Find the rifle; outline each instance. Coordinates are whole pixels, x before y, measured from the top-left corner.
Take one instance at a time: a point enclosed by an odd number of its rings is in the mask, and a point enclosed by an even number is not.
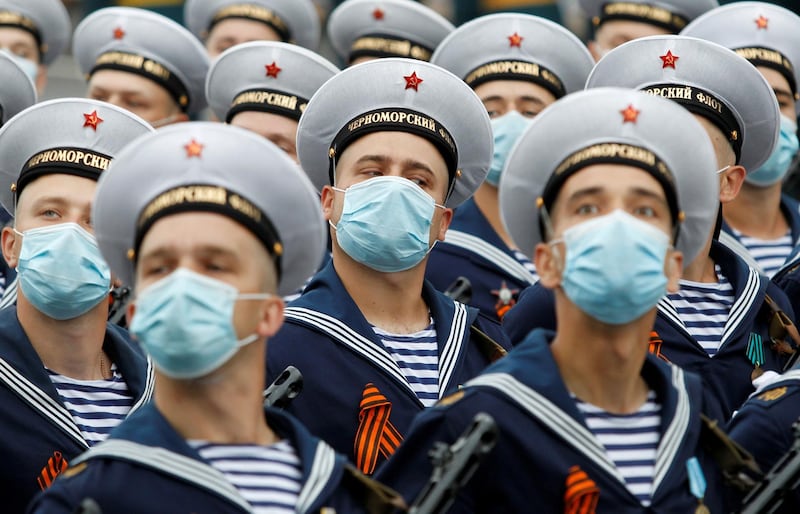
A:
[[[286,408],[289,404],[303,389],[303,377],[300,371],[295,367],[290,365],[280,374],[264,392],[264,406],[282,409]]]
[[[442,514],[448,511],[455,499],[458,492],[469,480],[475,472],[483,459],[494,447],[497,441],[498,431],[495,421],[490,415],[481,412],[477,414],[465,432],[451,445],[438,441],[429,453],[434,468],[428,483],[409,509],[407,514]]]
[[[744,499],[740,514],[774,514],[783,503],[786,495],[792,492],[800,483],[800,419],[793,424],[795,439],[791,448],[770,470],[764,479],[755,486]]]
[[[459,276],[443,293],[450,298],[461,303],[467,304],[471,301],[472,291],[471,281],[465,276]]]

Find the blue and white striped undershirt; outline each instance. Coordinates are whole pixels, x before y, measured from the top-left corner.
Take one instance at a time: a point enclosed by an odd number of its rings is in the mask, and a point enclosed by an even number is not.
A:
[[[729,316],[730,310],[735,300],[735,292],[732,285],[722,273],[719,265],[715,265],[715,269],[718,279],[718,283],[703,283],[681,280],[679,292],[668,295],[687,331],[712,358],[719,349],[723,333]]]
[[[51,380],[55,387],[62,401],[76,423],[88,445],[92,446],[105,440],[112,429],[125,419],[131,408],[134,400],[123,377],[117,370],[116,365],[112,364],[112,378],[99,380],[78,380],[47,370]]]
[[[398,365],[412,389],[425,407],[434,405],[439,397],[438,361],[439,361],[436,329],[432,317],[429,326],[424,330],[410,334],[391,334],[373,325],[373,330]]]
[[[241,444],[218,444],[190,440],[189,445],[196,449],[200,456],[214,468],[222,473],[252,507],[255,514],[294,514],[301,489],[302,472],[299,458],[292,444],[285,439],[268,446]]]
[[[650,391],[646,401],[635,413],[622,415],[608,413],[602,409],[574,398],[578,408],[584,416],[587,426],[606,450],[608,456],[614,463],[625,481],[627,488],[646,508],[652,501],[652,490],[658,444],[661,437],[660,429],[661,421],[661,405],[656,402],[655,391]]]
[[[538,280],[538,275],[535,266],[531,260],[521,252],[516,249],[512,249],[513,253],[516,260],[525,267],[526,270],[533,276],[535,280]]]
[[[733,229],[733,235],[744,246],[759,265],[766,276],[772,278],[780,269],[794,248],[790,229],[782,236],[776,239],[765,240],[747,236]]]

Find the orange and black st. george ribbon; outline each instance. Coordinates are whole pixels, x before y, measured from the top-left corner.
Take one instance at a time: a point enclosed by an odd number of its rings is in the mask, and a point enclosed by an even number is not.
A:
[[[661,353],[663,341],[659,335],[656,331],[651,331],[649,339],[649,352],[659,358],[669,363],[669,359]]]
[[[364,388],[359,407],[359,424],[355,440],[354,450],[356,461],[356,466],[364,473],[368,475],[374,472],[379,456],[386,458],[390,457],[401,443],[403,438],[390,421],[391,404],[373,383],[368,383]]]
[[[57,476],[67,469],[68,465],[67,461],[59,451],[54,451],[53,455],[50,457],[37,478],[37,482],[41,490],[45,490],[50,486]]]
[[[594,481],[589,478],[587,474],[576,465],[570,468],[566,480],[566,489],[564,497],[565,510],[565,514],[595,514],[599,498],[600,490]]]

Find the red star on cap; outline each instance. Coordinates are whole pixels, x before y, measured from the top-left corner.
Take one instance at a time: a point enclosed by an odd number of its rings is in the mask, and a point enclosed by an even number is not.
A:
[[[113,38],[119,40],[123,39],[126,34],[126,32],[120,27],[116,27],[113,32]]]
[[[639,115],[640,111],[635,108],[631,103],[625,109],[619,112],[623,115],[623,123],[636,123]]]
[[[510,47],[520,47],[521,49],[521,42],[525,39],[516,32],[512,35],[507,37],[510,43]]]
[[[95,131],[97,131],[97,126],[105,120],[99,117],[95,109],[91,114],[84,113],[83,115],[85,119],[83,126],[84,128],[91,127]]]
[[[282,68],[278,67],[275,61],[274,61],[270,64],[265,66],[266,70],[266,76],[269,77],[278,78],[279,73],[282,71]]]
[[[376,20],[383,20],[384,16],[384,11],[383,11],[379,8],[376,7],[372,14],[373,18]]]
[[[194,158],[192,157],[201,158],[202,156],[202,152],[205,146],[201,144],[194,139],[192,139],[188,144],[184,145],[184,149],[186,150],[186,154],[187,158]]]
[[[768,18],[764,17],[765,16],[761,15],[755,20],[754,20],[759,30],[767,30],[769,21]]]
[[[406,83],[405,89],[413,88],[416,91],[418,91],[418,87],[424,81],[416,75],[416,72],[412,72],[412,74],[408,76],[404,76]]]
[[[679,57],[672,54],[670,50],[665,54],[665,55],[659,57],[662,61],[663,65],[662,64],[662,69],[669,67],[676,69],[676,63]]]

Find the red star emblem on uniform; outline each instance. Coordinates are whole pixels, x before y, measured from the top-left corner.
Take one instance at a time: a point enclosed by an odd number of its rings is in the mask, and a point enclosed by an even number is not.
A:
[[[275,61],[274,61],[270,64],[265,66],[266,70],[266,76],[269,77],[278,78],[279,73],[282,71],[282,68],[278,67]]]
[[[639,115],[640,111],[635,108],[631,103],[625,109],[619,112],[623,115],[623,123],[636,123]]]
[[[379,8],[375,8],[373,12],[372,13],[373,18],[376,20],[383,20],[384,16],[384,11]]]
[[[90,127],[95,131],[97,131],[97,126],[105,120],[99,117],[95,109],[91,114],[84,113],[83,115],[85,119],[84,121],[83,128]]]
[[[521,49],[521,42],[525,39],[516,32],[510,36],[507,37],[510,43],[510,47],[520,47]]]
[[[126,34],[126,32],[120,27],[116,27],[113,32],[113,38],[119,40],[123,39]]]
[[[666,54],[659,57],[662,61],[662,69],[670,67],[674,69],[676,68],[676,63],[679,57],[672,54],[670,50]]]
[[[768,18],[767,18],[762,15],[760,15],[755,21],[756,25],[759,30],[767,30],[769,21]]]
[[[416,72],[412,72],[412,74],[408,76],[404,76],[406,83],[405,89],[413,89],[417,92],[419,85],[424,81],[416,75]]]
[[[187,158],[194,158],[192,157],[201,158],[202,156],[202,152],[205,146],[201,144],[194,139],[193,139],[187,144],[183,146],[186,151]]]

